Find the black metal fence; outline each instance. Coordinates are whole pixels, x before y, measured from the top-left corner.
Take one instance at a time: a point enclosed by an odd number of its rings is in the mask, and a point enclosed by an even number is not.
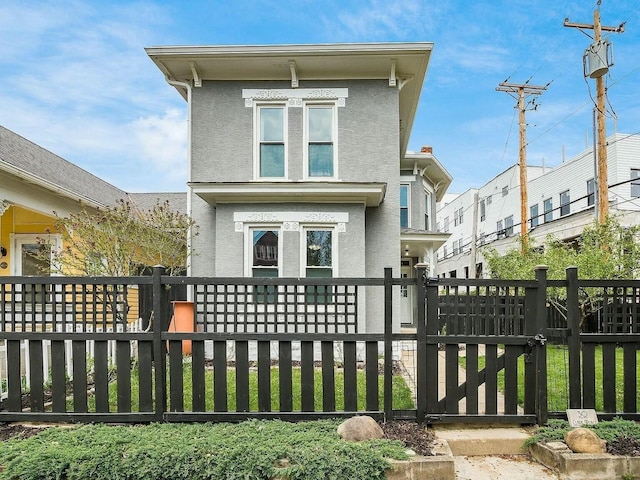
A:
[[[175,421],[235,421],[250,417],[296,419],[343,416],[365,413],[381,418],[414,419],[421,422],[489,422],[544,423],[548,416],[562,415],[563,408],[595,408],[604,415],[637,416],[637,348],[640,335],[638,312],[640,281],[580,281],[572,268],[564,281],[547,281],[545,269],[539,269],[533,281],[510,281],[426,278],[424,269],[417,270],[417,278],[393,278],[389,268],[381,278],[297,279],[168,277],[158,267],[151,276],[121,278],[61,277],[3,277],[0,281],[0,421],[99,421],[122,422]],[[549,408],[547,376],[547,338],[552,330],[568,357],[566,372],[566,406]],[[418,320],[414,330],[395,329],[395,298],[406,288],[411,288]],[[170,328],[173,301],[186,299],[187,292],[194,304],[190,332]],[[384,312],[365,311],[366,297],[384,297]],[[375,333],[362,329],[373,315],[382,315],[384,330]],[[561,315],[550,318],[551,305],[562,305]]]

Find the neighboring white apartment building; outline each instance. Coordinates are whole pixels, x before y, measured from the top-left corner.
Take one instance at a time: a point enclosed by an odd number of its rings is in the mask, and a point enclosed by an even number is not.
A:
[[[437,252],[436,274],[441,277],[478,278],[489,276],[482,252],[484,246],[489,245],[501,252],[518,246],[521,228],[519,167],[515,164],[478,188],[471,189],[445,203],[439,205],[437,214],[438,230],[451,234],[449,238]],[[596,181],[594,177],[595,165],[592,147],[553,168],[534,166],[527,166],[528,221],[527,229],[533,242],[540,245],[550,233],[565,241],[577,237],[585,226],[594,221]],[[614,134],[607,139],[609,202],[610,214],[620,215],[623,224],[634,224],[640,222],[640,137],[636,135]]]

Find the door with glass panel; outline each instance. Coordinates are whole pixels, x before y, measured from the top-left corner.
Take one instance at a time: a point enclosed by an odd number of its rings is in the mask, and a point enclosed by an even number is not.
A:
[[[414,290],[410,285],[402,285],[400,288],[400,319],[402,325],[414,325],[414,313],[413,315],[414,302],[413,298]],[[409,260],[403,260],[401,268],[401,278],[411,278],[413,275],[413,269]]]
[[[50,255],[42,254],[51,247],[42,244],[38,240],[38,236],[30,234],[15,234],[13,237],[12,259],[11,263],[12,267],[12,275],[21,276],[49,276],[51,272],[51,260]],[[40,285],[24,285],[24,299],[26,303],[41,303],[44,299],[45,288]]]

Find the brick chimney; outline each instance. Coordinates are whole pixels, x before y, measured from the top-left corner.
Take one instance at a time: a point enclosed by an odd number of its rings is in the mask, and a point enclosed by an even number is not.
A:
[[[431,154],[433,153],[432,148],[431,146],[426,146],[426,145],[421,148],[420,153]]]

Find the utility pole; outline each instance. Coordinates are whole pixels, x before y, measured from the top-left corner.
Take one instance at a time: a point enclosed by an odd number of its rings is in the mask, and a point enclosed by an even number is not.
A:
[[[598,7],[594,12],[594,21],[592,25],[587,24],[571,23],[567,17],[564,22],[565,27],[584,29],[592,29],[594,33],[594,42],[585,52],[583,58],[585,75],[596,79],[597,138],[597,167],[595,176],[597,180],[597,196],[598,200],[596,217],[599,222],[605,222],[609,213],[608,190],[608,169],[606,143],[606,126],[605,107],[606,93],[604,76],[608,71],[609,66],[613,65],[609,53],[610,42],[602,40],[602,31],[606,31],[620,33],[624,32],[624,22],[617,27],[609,26],[602,26],[599,7],[602,0],[598,0]]]
[[[527,83],[523,84],[514,84],[505,82],[501,82],[495,90],[505,92],[517,99],[517,107],[519,111],[519,160],[521,219],[521,232],[522,252],[525,253],[528,248],[528,236],[527,232],[528,210],[527,175],[526,152],[526,128],[525,111],[529,108],[534,110],[538,108],[534,98],[529,104],[525,104],[525,98],[532,95],[539,95],[549,86],[532,86]]]

